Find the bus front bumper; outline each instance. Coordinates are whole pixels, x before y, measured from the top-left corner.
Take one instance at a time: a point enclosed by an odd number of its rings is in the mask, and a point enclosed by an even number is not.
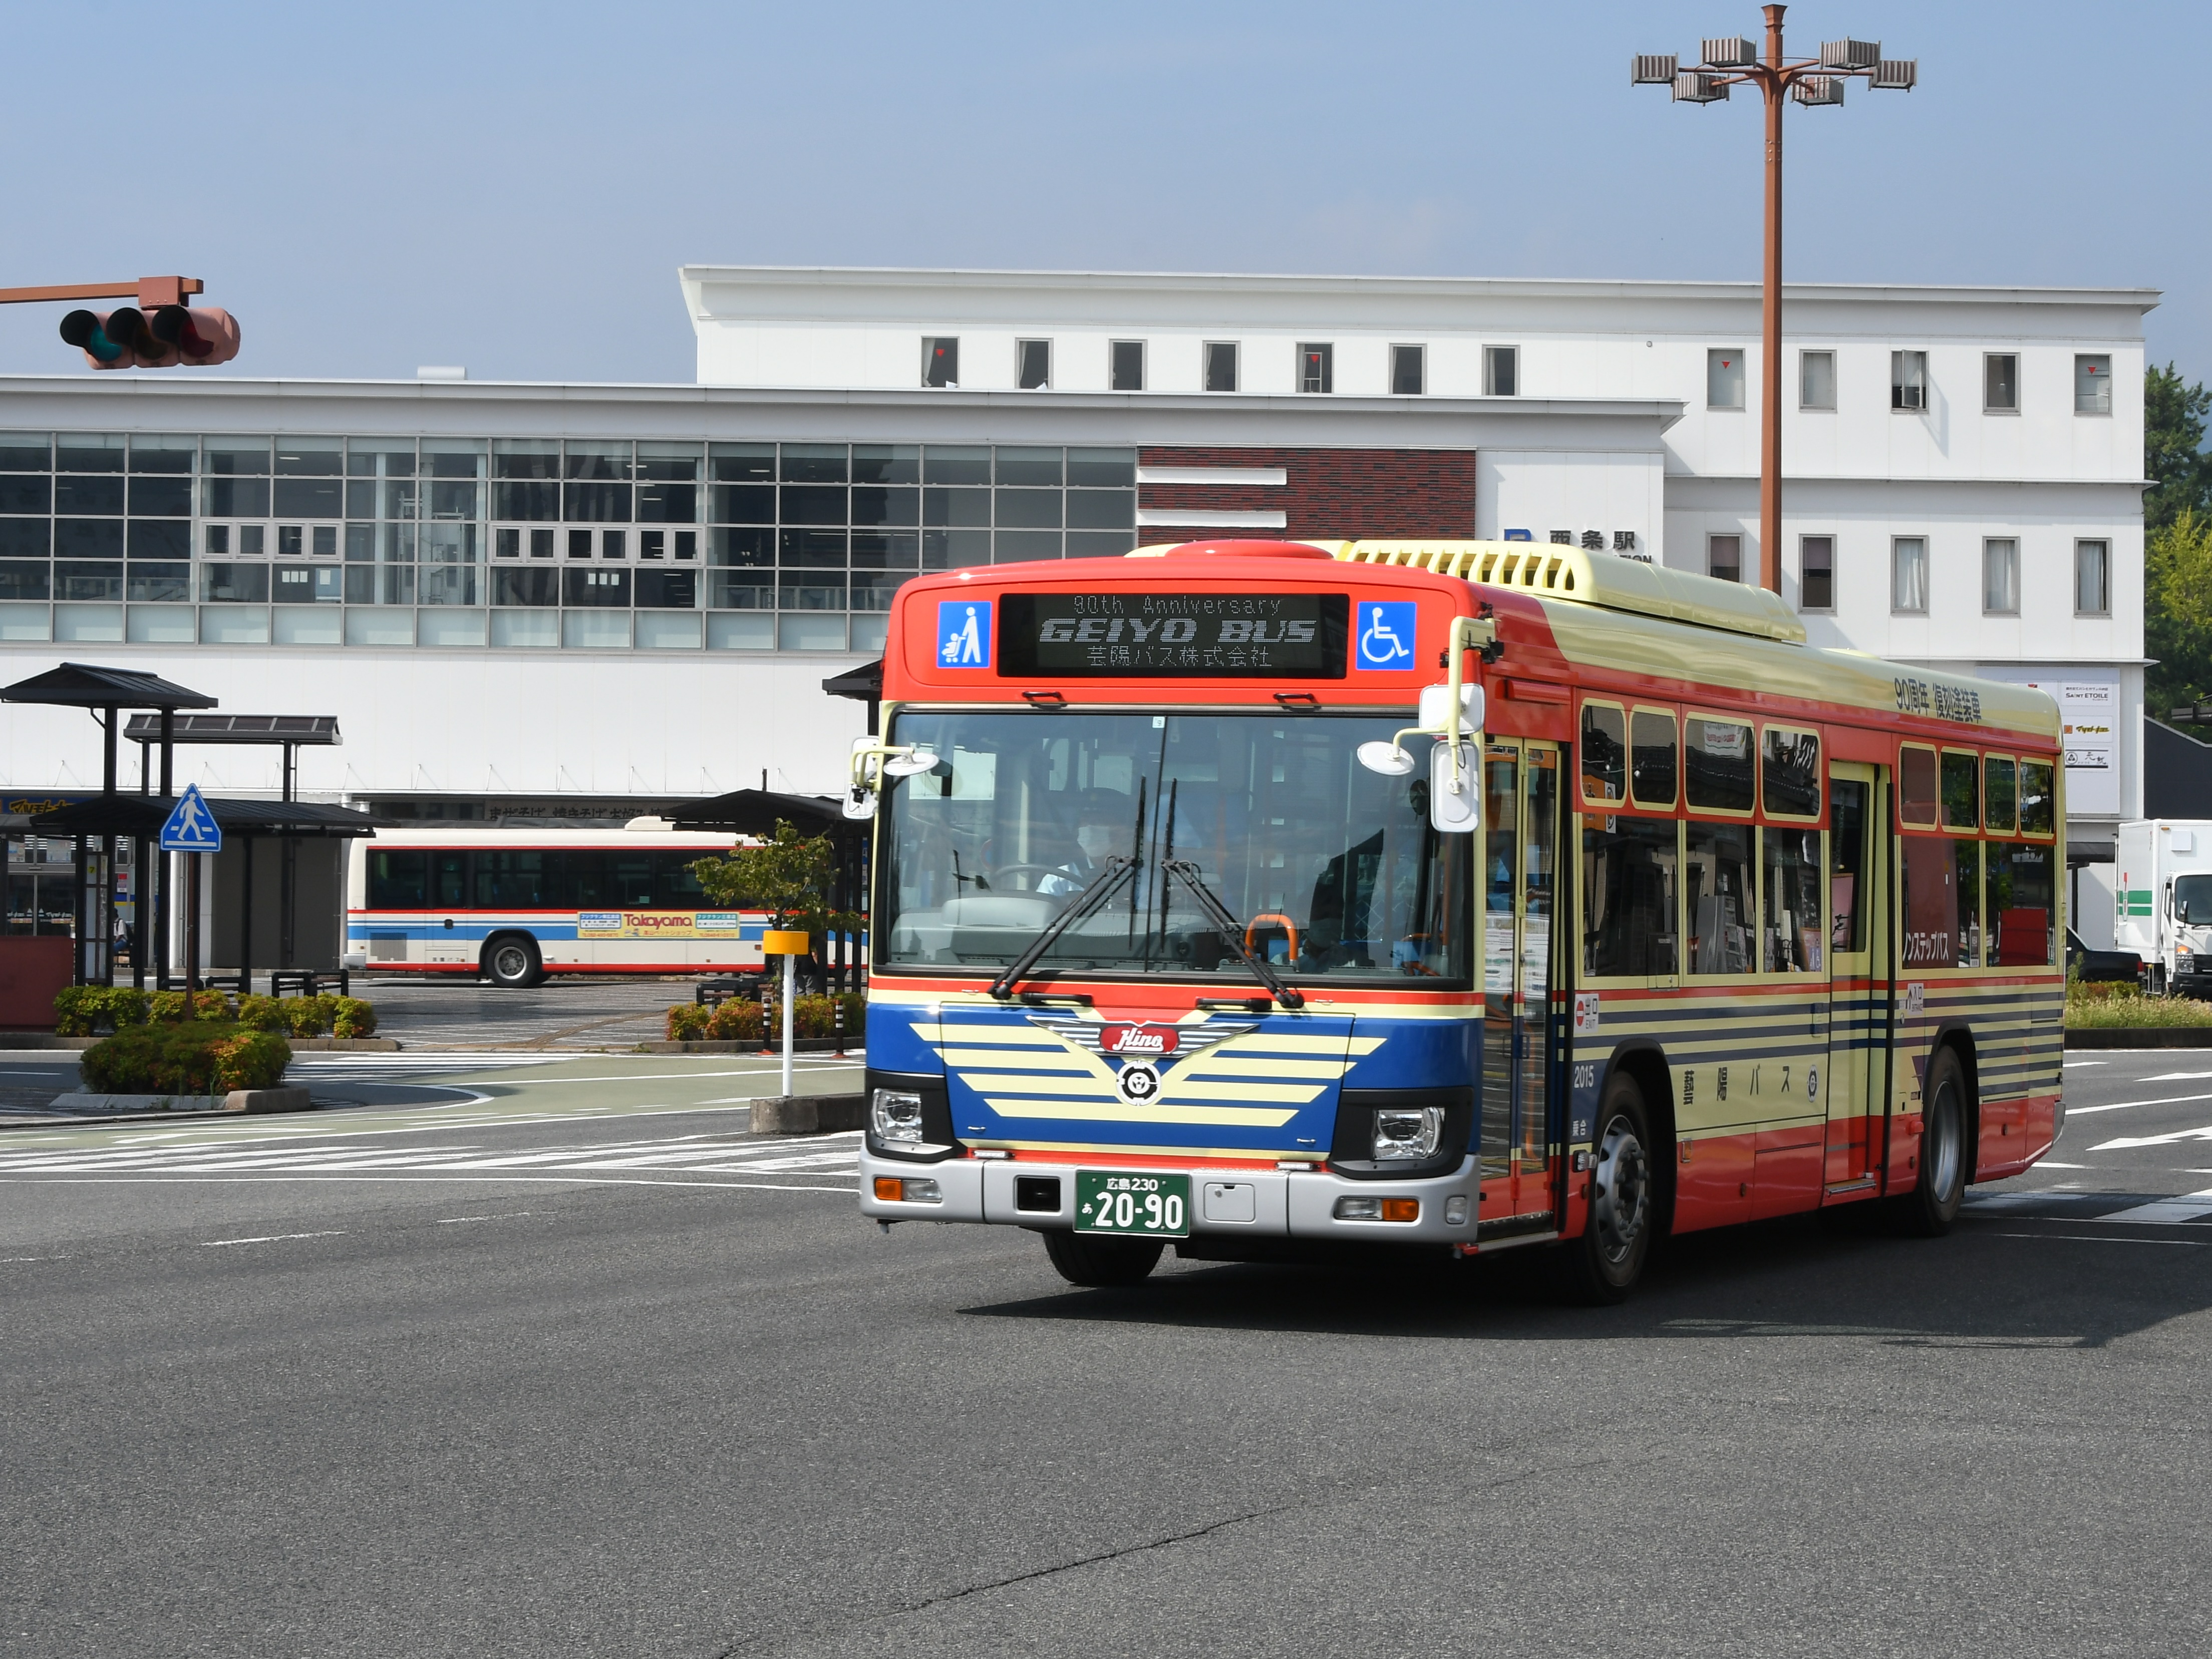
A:
[[[1478,1165],[1471,1155],[1456,1171],[1425,1180],[1352,1180],[1318,1167],[1297,1170],[1188,1168],[1191,1193],[1190,1232],[1194,1235],[1311,1239],[1402,1244],[1472,1242],[1476,1237]],[[861,1210],[877,1220],[926,1220],[1016,1225],[1036,1229],[1073,1228],[1078,1170],[1131,1171],[1108,1154],[1078,1163],[957,1158],[930,1164],[877,1158],[863,1149],[860,1162]],[[1410,1221],[1341,1216],[1340,1200],[1416,1200],[1419,1215]],[[878,1178],[936,1182],[935,1201],[911,1201],[877,1197]],[[1042,1207],[1048,1181],[1054,1207]]]

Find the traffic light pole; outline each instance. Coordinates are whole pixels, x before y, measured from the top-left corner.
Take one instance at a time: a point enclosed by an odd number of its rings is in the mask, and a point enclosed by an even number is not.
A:
[[[0,304],[54,302],[77,300],[108,298],[131,299],[142,309],[185,303],[185,296],[204,292],[204,283],[199,279],[170,276],[143,277],[131,283],[100,283],[51,285],[0,289]]]

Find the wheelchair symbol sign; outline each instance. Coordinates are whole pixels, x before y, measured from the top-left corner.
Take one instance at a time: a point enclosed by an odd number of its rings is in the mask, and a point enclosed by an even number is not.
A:
[[[1357,605],[1358,665],[1369,670],[1407,670],[1415,666],[1414,647],[1418,606],[1411,601],[1382,602],[1360,601]]]
[[[938,609],[938,660],[941,667],[984,669],[991,667],[993,605],[990,600],[940,600]]]

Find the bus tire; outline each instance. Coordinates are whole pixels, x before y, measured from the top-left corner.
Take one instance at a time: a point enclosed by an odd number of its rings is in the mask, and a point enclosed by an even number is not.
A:
[[[1152,1273],[1164,1249],[1164,1243],[1157,1239],[1103,1237],[1059,1230],[1043,1231],[1044,1247],[1054,1267],[1071,1284],[1092,1288],[1127,1286],[1140,1283]]]
[[[1640,1086],[1626,1072],[1615,1071],[1601,1097],[1589,1210],[1583,1235],[1561,1247],[1562,1287],[1571,1299],[1592,1306],[1621,1302],[1644,1271],[1657,1218],[1648,1117]]]
[[[545,977],[537,943],[527,934],[509,933],[495,936],[485,946],[483,960],[483,973],[495,985],[504,988],[528,988],[541,983]]]
[[[1938,1049],[1930,1062],[1923,1091],[1923,1129],[1917,1157],[1917,1180],[1912,1190],[1892,1200],[1892,1214],[1902,1231],[1916,1237],[1936,1237],[1948,1232],[1961,1206],[1968,1158],[1967,1133],[1971,1118],[1966,1073],[1955,1049],[1947,1045]]]

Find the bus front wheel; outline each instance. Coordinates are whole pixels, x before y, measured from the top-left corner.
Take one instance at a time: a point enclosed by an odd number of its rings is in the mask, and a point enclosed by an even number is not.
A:
[[[1893,1200],[1893,1215],[1904,1231],[1918,1237],[1940,1237],[1949,1231],[1961,1207],[1967,1159],[1968,1103],[1966,1073],[1955,1049],[1947,1046],[1938,1050],[1929,1064],[1923,1085],[1922,1134],[1917,1157],[1917,1179],[1913,1189]]]
[[[487,947],[484,958],[484,971],[493,983],[504,988],[528,988],[540,983],[544,976],[539,952],[534,941],[525,935],[503,935],[494,939]]]
[[[1070,1283],[1085,1287],[1112,1287],[1130,1285],[1141,1282],[1152,1273],[1164,1248],[1158,1239],[1103,1237],[1063,1231],[1047,1231],[1042,1235],[1048,1256],[1054,1268]]]
[[[1565,1287],[1575,1300],[1595,1305],[1620,1302],[1640,1276],[1648,1256],[1655,1220],[1654,1183],[1645,1109],[1640,1088],[1631,1076],[1617,1072],[1607,1084],[1601,1101],[1588,1215],[1583,1236],[1563,1245]]]

